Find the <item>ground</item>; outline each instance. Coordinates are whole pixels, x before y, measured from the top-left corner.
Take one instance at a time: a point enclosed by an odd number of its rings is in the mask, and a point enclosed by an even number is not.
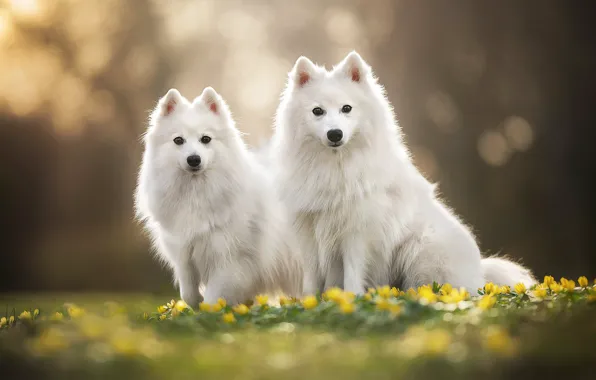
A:
[[[334,288],[319,296],[306,297],[300,300],[259,296],[248,305],[231,306],[223,300],[214,305],[203,304],[194,310],[181,301],[172,300],[165,303],[145,295],[16,295],[0,297],[0,303],[6,310],[0,320],[0,373],[8,378],[29,378],[142,379],[231,378],[254,379],[351,379],[371,377],[378,379],[457,379],[566,378],[584,379],[591,376],[596,356],[593,346],[596,339],[596,287],[585,278],[575,281],[546,277],[542,283],[530,289],[518,285],[514,289],[488,284],[473,295],[449,285],[435,284],[404,292],[394,288],[380,287],[358,297]]]

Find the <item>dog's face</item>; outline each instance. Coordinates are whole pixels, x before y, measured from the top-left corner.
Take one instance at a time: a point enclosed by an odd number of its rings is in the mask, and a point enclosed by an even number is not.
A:
[[[331,71],[327,71],[311,62],[308,58],[300,57],[290,73],[288,88],[290,100],[286,103],[286,111],[291,119],[291,123],[298,137],[306,139],[315,139],[329,149],[341,149],[349,144],[352,139],[370,128],[372,109],[372,74],[368,66],[357,53],[353,52]]]
[[[153,150],[153,156],[158,163],[160,167],[175,167],[191,175],[198,175],[215,166],[218,162],[227,158],[226,151],[235,128],[228,109],[223,100],[212,88],[207,87],[202,94],[191,103],[175,89],[171,89],[159,102],[152,115],[152,122],[146,137],[147,147]]]

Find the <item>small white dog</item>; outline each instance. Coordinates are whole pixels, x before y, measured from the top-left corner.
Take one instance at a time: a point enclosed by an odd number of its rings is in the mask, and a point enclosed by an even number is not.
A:
[[[198,288],[202,283],[205,287],[204,302],[215,303],[220,296],[232,304],[250,299],[259,293],[273,293],[279,290],[291,296],[299,296],[302,289],[302,266],[291,224],[264,169],[244,144],[226,103],[212,88],[208,87],[192,104],[175,89],[171,89],[159,102],[152,114],[145,138],[145,149],[136,192],[136,207],[138,218],[143,221],[152,238],[159,257],[172,269],[183,300],[194,307],[203,299]]]
[[[271,147],[271,160],[282,199],[294,215],[294,224],[305,259],[304,293],[311,294],[332,286],[343,286],[345,290],[360,294],[369,286],[391,284],[404,288],[415,287],[435,281],[464,287],[473,293],[487,281],[510,285],[520,282],[530,285],[534,280],[528,270],[512,262],[499,258],[482,259],[472,232],[435,195],[434,186],[425,179],[413,164],[390,105],[370,68],[355,51],[330,71],[315,65],[307,57],[300,57],[289,75],[289,80],[276,114],[276,128]]]

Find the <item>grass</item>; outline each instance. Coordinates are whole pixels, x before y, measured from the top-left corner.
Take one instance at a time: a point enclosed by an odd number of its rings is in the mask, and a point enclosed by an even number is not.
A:
[[[164,304],[147,295],[61,295],[4,297],[0,302],[8,306],[0,322],[0,373],[34,378],[135,379],[237,378],[248,379],[310,379],[355,378],[396,379],[441,378],[498,379],[573,376],[583,378],[591,375],[596,353],[592,348],[596,339],[596,287],[583,278],[577,283],[563,279],[560,283],[547,276],[544,282],[531,289],[499,287],[489,283],[474,296],[447,285],[435,284],[404,292],[386,287],[371,289],[364,296],[356,296],[334,288],[319,296],[295,300],[282,298],[275,304],[265,296],[255,298],[253,305],[230,306],[223,299],[214,305],[203,304],[196,310],[189,308],[184,302],[172,300]]]

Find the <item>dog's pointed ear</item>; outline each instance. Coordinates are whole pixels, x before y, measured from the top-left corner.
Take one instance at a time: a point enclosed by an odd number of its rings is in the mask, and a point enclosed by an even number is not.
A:
[[[211,112],[217,115],[222,113],[226,107],[225,103],[220,95],[211,87],[206,87],[201,94],[194,102],[200,102],[206,106]]]
[[[183,98],[178,89],[172,88],[161,98],[158,105],[159,115],[162,116],[168,116],[175,112],[183,102]]]
[[[300,56],[297,60],[290,74],[290,79],[297,88],[301,88],[311,81],[317,72],[316,66],[311,60],[304,56]]]
[[[342,75],[346,76],[352,80],[353,82],[360,83],[368,78],[371,73],[370,67],[362,58],[356,51],[352,51],[338,64],[334,70],[338,75]]]

